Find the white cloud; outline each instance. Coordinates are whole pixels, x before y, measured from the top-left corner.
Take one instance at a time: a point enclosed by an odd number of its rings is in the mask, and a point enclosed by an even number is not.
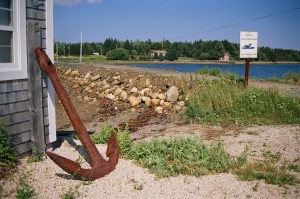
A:
[[[96,3],[101,3],[103,1],[101,0],[86,0],[86,2],[91,4]]]
[[[83,3],[93,4],[96,3],[100,3],[104,0],[54,0],[54,3],[58,5],[65,6],[73,6]]]

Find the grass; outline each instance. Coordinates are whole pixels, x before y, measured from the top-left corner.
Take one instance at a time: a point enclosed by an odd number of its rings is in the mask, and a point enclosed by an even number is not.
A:
[[[220,69],[216,68],[210,68],[206,67],[202,69],[200,69],[195,73],[198,73],[204,75],[219,76],[221,76],[222,72]]]
[[[28,179],[28,173],[23,173],[20,177],[17,185],[16,194],[16,199],[27,199],[34,198],[36,194],[36,192],[34,188],[29,184]]]
[[[149,169],[149,171],[159,177],[165,177],[182,175],[201,176],[211,174],[227,172],[234,172],[241,180],[263,180],[267,183],[281,186],[288,185],[294,185],[300,182],[294,175],[290,174],[290,171],[299,172],[299,167],[295,160],[292,164],[286,162],[280,166],[275,166],[279,161],[281,157],[281,153],[272,153],[270,150],[263,153],[264,161],[247,162],[248,152],[247,148],[240,156],[236,157],[231,156],[226,151],[222,141],[216,141],[206,146],[201,138],[178,138],[170,140],[160,139],[153,139],[147,142],[143,141],[134,144],[127,129],[123,130],[118,129],[116,133],[122,158],[134,160],[136,164]],[[108,140],[113,127],[107,126],[102,127],[102,132],[92,135],[92,139],[97,143],[106,143]],[[253,187],[253,191],[258,189],[258,184]]]
[[[43,161],[43,156],[38,153],[36,148],[34,146],[32,149],[32,155],[29,157],[28,158],[26,161],[28,164],[35,162],[38,162]]]
[[[72,187],[68,189],[69,190],[60,197],[63,199],[74,199],[78,197],[79,197],[79,193],[78,189],[80,185],[76,185],[74,188]]]
[[[0,167],[12,166],[15,162],[16,161],[16,157],[14,153],[14,151],[11,144],[11,139],[6,130],[6,124],[5,120],[0,118]]]
[[[160,140],[154,139],[149,142],[141,142],[134,145],[127,129],[123,130],[118,130],[116,133],[120,151],[120,154],[125,158],[134,160],[138,164],[149,169],[153,173],[155,173],[158,177],[177,176],[181,174],[197,176],[205,175],[211,173],[217,173],[229,171],[245,163],[247,158],[246,152],[239,157],[231,157],[225,150],[222,142],[216,142],[209,146],[205,145],[202,139],[194,138],[179,138],[172,140]],[[95,143],[106,143],[109,138],[111,130],[111,127],[106,126],[101,132],[91,136]]]
[[[300,124],[300,99],[286,96],[281,96],[277,91],[271,90],[264,90],[253,88],[244,89],[239,79],[231,75],[223,76],[216,80],[211,81],[205,80],[200,80],[198,87],[189,93],[190,97],[184,115],[188,120],[195,120],[201,123],[210,123],[223,125],[234,124]]]

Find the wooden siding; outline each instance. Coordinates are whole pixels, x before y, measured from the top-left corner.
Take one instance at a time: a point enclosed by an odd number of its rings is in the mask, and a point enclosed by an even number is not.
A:
[[[15,151],[19,154],[25,153],[29,151],[31,147],[30,132],[29,110],[28,103],[28,83],[26,79],[22,80],[18,80],[4,81],[0,82],[0,116],[6,120],[7,130],[8,135],[12,136],[12,142],[15,148]]]
[[[45,0],[26,0],[27,53],[28,62],[27,64],[28,72],[28,79],[24,79],[4,81],[0,81],[0,118],[5,118],[7,127],[7,133],[12,139],[12,143],[15,149],[16,153],[20,156],[27,154],[31,151],[32,147],[36,147],[42,154],[45,149],[45,145],[49,143],[49,123],[48,102],[47,79],[43,76],[35,57],[34,50],[37,47],[47,48],[46,43],[46,6]]]

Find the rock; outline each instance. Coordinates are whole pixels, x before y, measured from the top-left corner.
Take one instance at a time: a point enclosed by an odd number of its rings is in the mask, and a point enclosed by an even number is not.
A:
[[[151,99],[151,104],[154,108],[155,107],[160,105],[160,100],[158,99]]]
[[[135,87],[134,87],[129,91],[132,93],[137,93],[138,91],[139,90]]]
[[[178,105],[181,107],[184,107],[185,106],[185,102],[184,101],[180,101],[179,103],[178,101]]]
[[[109,100],[114,100],[115,98],[116,97],[112,94],[107,94],[106,98],[111,99]]]
[[[120,98],[123,100],[126,100],[128,96],[127,92],[126,91],[122,91],[120,94]]]
[[[119,88],[116,88],[113,94],[116,96],[118,96],[124,91],[122,89],[118,87]]]
[[[175,86],[171,86],[166,93],[167,101],[172,102],[174,102],[178,100],[179,95],[178,88]]]
[[[139,105],[141,102],[141,97],[137,97],[131,96],[129,99],[129,101],[132,107]]]
[[[87,96],[86,96],[82,99],[86,102],[87,102],[91,99]]]
[[[120,80],[120,75],[116,76],[113,76],[113,80]]]
[[[111,93],[111,89],[107,89],[103,92],[107,94],[110,93]]]
[[[149,88],[151,84],[150,80],[148,79],[146,79],[145,83],[145,87]]]
[[[79,96],[76,97],[76,99],[80,102],[84,101],[83,100],[83,97],[79,95]]]
[[[105,97],[105,93],[104,94],[103,92],[99,94],[98,92],[98,97],[100,98],[104,98]]]
[[[155,111],[158,113],[163,113],[163,108],[160,106],[159,106],[155,108]]]
[[[71,76],[72,75],[74,76],[79,75],[79,71],[77,70],[75,70],[71,72]]]
[[[106,90],[107,89],[111,87],[109,86],[111,85],[107,84],[103,86],[102,89],[102,90]]]
[[[95,88],[96,84],[92,82],[90,85],[90,88]]]
[[[80,86],[80,84],[79,86],[76,82],[72,87],[74,89],[81,87]]]
[[[163,108],[166,109],[170,109],[172,107],[172,103],[168,102],[164,102],[162,105]]]
[[[158,94],[156,91],[155,93],[151,93],[150,96],[151,99],[156,99]]]
[[[149,107],[150,105],[151,107],[151,100],[152,99],[149,98],[145,99],[144,104],[145,102],[145,105]]]
[[[140,91],[141,96],[148,96],[150,94],[151,90],[148,88],[146,88]]]
[[[141,98],[143,102],[148,101],[146,100],[150,100],[150,98],[146,96],[142,96]]]
[[[157,94],[156,97],[161,100],[165,100],[166,98],[166,94]]]
[[[121,84],[119,83],[121,82],[117,80],[113,80],[115,81],[110,84],[115,85]]]
[[[178,105],[175,105],[174,108],[175,111],[178,112],[183,109],[182,108],[182,107]]]
[[[95,81],[99,79],[100,78],[100,74],[97,75],[92,77],[91,76],[91,81]]]
[[[70,67],[64,74],[67,75],[69,75],[71,72],[72,71]]]
[[[85,76],[85,77],[83,78],[88,79],[91,77],[91,72],[88,72]]]

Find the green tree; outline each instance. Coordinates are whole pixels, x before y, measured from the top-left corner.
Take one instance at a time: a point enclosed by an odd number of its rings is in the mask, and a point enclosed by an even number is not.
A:
[[[128,52],[128,51],[123,48],[117,48],[119,49],[109,51],[106,55],[107,57],[107,59],[112,60],[129,60],[130,56]]]
[[[170,49],[167,53],[165,57],[165,59],[171,61],[178,60],[178,56],[176,51],[172,49]]]

